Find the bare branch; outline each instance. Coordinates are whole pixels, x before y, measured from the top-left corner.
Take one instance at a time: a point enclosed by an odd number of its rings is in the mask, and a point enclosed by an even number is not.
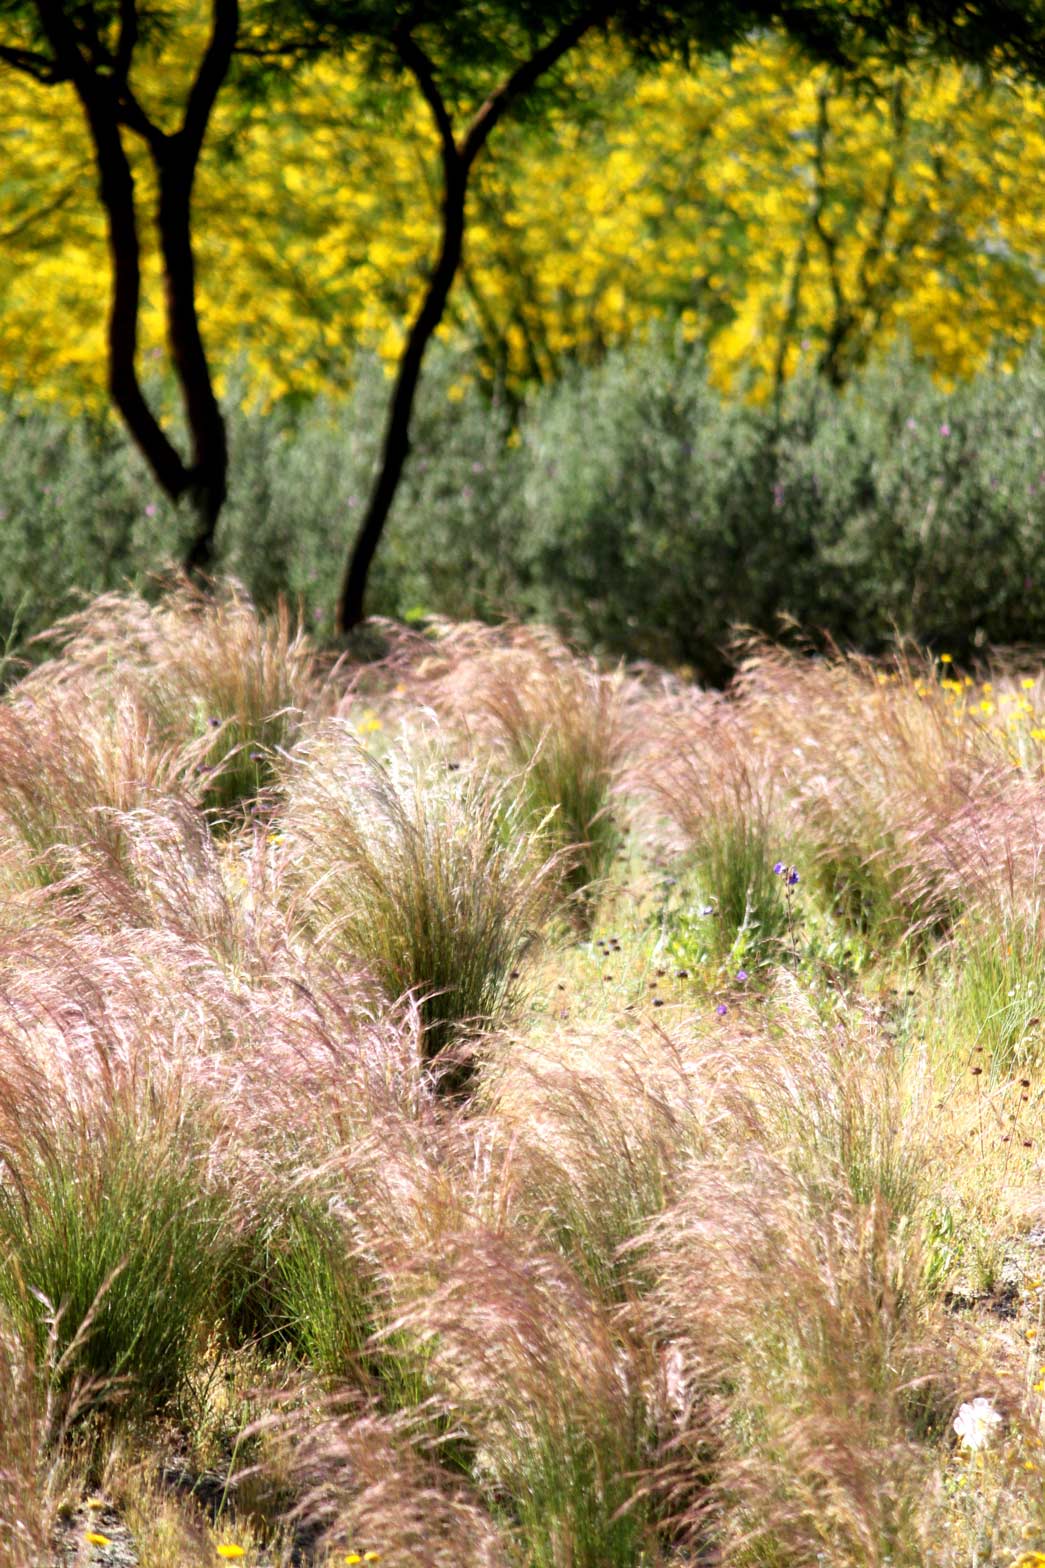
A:
[[[236,43],[239,27],[239,0],[213,0],[211,34],[189,94],[181,127],[177,134],[185,157],[195,163],[199,156],[210,115],[219,91],[227,75]]]
[[[404,63],[414,76],[434,119],[440,139],[444,165],[450,160],[455,162],[458,150],[449,113],[436,81],[432,61],[408,31],[400,30],[395,38],[397,50]]]
[[[44,85],[55,85],[70,79],[68,73],[60,69],[56,61],[39,52],[14,46],[0,45],[0,61],[29,76]]]
[[[588,31],[606,21],[611,12],[612,6],[604,4],[583,12],[526,60],[492,92],[474,116],[460,149],[462,162],[469,167],[484,145],[493,129],[514,102],[525,95]]]

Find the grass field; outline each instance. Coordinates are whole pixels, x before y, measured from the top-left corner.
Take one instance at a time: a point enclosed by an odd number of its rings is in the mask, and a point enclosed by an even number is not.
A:
[[[322,658],[284,617],[265,622],[231,585],[212,600],[176,593],[157,606],[114,594],[65,624],[0,705],[0,1557],[2,1566],[382,1563],[387,1568],[850,1568],[1045,1565],[1045,1132],[1045,674],[1033,658],[968,673],[914,649],[879,664],[751,646],[725,694],[652,669],[602,670],[537,630],[452,625],[384,632],[384,657],[364,665]]]

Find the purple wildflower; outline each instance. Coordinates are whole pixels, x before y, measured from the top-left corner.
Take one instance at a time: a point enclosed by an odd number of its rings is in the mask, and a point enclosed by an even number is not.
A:
[[[716,1009],[717,1016],[723,1016],[727,1013],[728,1009],[725,1003],[719,1003]]]
[[[784,862],[779,861],[774,864],[773,873],[778,876],[784,874],[786,868]]]
[[[793,867],[788,871],[787,878],[787,887],[795,886],[800,880],[798,869]]]
[[[743,969],[739,969],[736,976],[737,981],[742,983],[748,981],[748,972]]]
[[[940,435],[944,437],[949,437],[951,433],[951,428],[946,421],[940,424],[939,431]]]

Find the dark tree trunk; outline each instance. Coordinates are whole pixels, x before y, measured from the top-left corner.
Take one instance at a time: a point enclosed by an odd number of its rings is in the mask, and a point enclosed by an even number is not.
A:
[[[380,469],[349,560],[338,609],[338,628],[348,632],[364,618],[364,596],[370,568],[410,453],[410,427],[414,402],[426,349],[441,320],[462,255],[467,179],[457,157],[448,165],[443,205],[443,234],[440,253],[419,313],[413,324],[400,362],[383,442]]]
[[[228,454],[225,422],[215,394],[200,330],[196,302],[195,269],[191,235],[191,192],[195,163],[188,161],[178,136],[170,140],[160,162],[160,195],[157,224],[164,265],[168,345],[182,397],[191,443],[191,457],[186,492],[196,512],[196,528],[183,564],[189,573],[205,572],[212,565],[215,530],[227,493]]]
[[[472,167],[494,127],[515,101],[526,94],[590,29],[604,19],[609,8],[600,6],[578,16],[504,80],[475,114],[460,145],[456,141],[450,117],[435,78],[432,62],[407,31],[396,40],[402,60],[416,79],[435,120],[440,139],[444,186],[440,251],[421,306],[413,322],[399,365],[383,443],[379,471],[348,561],[337,608],[337,630],[345,634],[363,620],[368,575],[409,456],[411,417],[425,352],[441,320],[462,258],[468,182]]]
[[[189,93],[181,129],[168,135],[151,120],[134,95],[128,78],[139,31],[136,0],[124,0],[120,7],[121,29],[115,58],[102,63],[95,56],[97,38],[79,35],[62,0],[36,0],[38,13],[55,58],[55,80],[71,81],[81,101],[93,145],[112,261],[112,287],[108,329],[109,389],[114,403],[164,493],[175,503],[188,497],[198,520],[185,562],[187,570],[203,570],[212,562],[214,533],[226,495],[228,458],[225,424],[216,399],[199,328],[191,221],[192,187],[210,114],[231,62],[239,25],[238,0],[212,0],[213,29]],[[156,223],[164,269],[168,347],[182,397],[191,443],[190,461],[185,463],[148,405],[138,377],[137,353],[141,287],[141,256],[133,172],[122,140],[125,126],[142,138],[148,148],[158,175],[159,195]]]

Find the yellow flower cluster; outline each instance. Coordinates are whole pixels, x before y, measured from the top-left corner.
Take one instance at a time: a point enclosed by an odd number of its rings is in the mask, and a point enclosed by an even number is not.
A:
[[[612,39],[575,55],[568,68],[592,113],[574,118],[561,106],[541,125],[506,121],[475,170],[465,262],[444,331],[479,347],[484,366],[518,380],[552,377],[568,358],[594,356],[658,318],[680,320],[687,335],[707,341],[717,380],[762,394],[804,360],[832,358],[839,375],[901,331],[949,378],[976,368],[999,336],[1025,343],[1045,326],[1037,260],[1045,249],[1045,212],[1025,194],[1045,178],[1045,105],[1039,95],[1000,79],[988,90],[955,68],[883,77],[880,93],[848,91],[827,69],[812,69],[781,41],[761,39],[720,60],[636,74]],[[440,175],[429,111],[409,89],[381,114],[361,62],[319,62],[264,103],[220,98],[194,197],[203,325],[216,367],[268,396],[338,387],[359,344],[394,358],[436,247]],[[0,184],[1,385],[75,403],[102,398],[107,249],[80,112],[68,87],[49,89],[5,70],[0,75],[0,140],[8,151]],[[155,112],[172,124],[199,35],[199,0],[177,0],[183,23],[134,85]],[[150,244],[142,340],[145,371],[164,354],[160,278]],[[152,193],[146,159],[133,150],[146,234]]]

